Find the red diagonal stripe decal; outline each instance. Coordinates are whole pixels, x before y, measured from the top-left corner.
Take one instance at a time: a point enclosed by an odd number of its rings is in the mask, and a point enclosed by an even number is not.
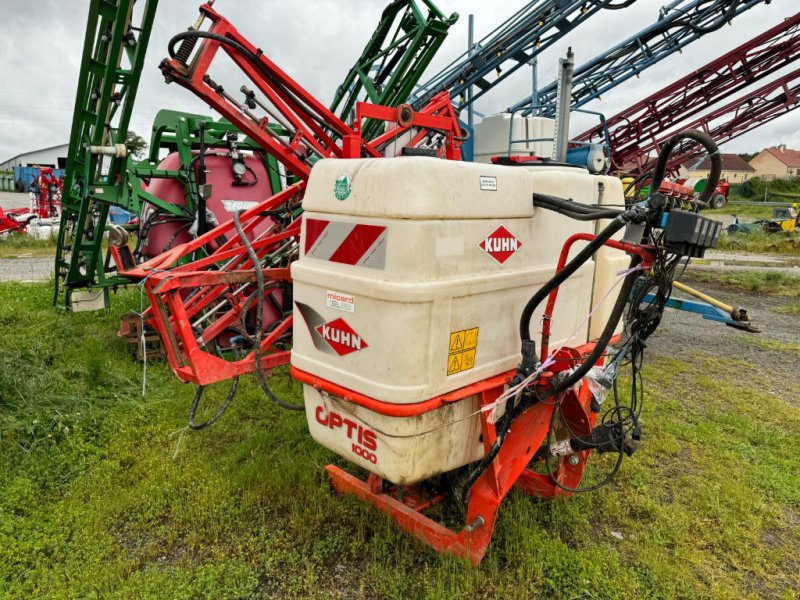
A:
[[[330,221],[315,219],[306,219],[306,238],[304,252],[307,253],[328,225]]]
[[[345,264],[354,265],[359,261],[378,238],[385,230],[385,227],[381,226],[358,224],[355,227],[331,256],[329,261]]]

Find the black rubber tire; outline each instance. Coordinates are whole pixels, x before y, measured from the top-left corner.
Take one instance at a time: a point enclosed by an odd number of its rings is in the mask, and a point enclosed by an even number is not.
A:
[[[713,195],[710,201],[710,205],[712,209],[718,209],[723,208],[726,204],[726,199],[724,195],[718,193]]]

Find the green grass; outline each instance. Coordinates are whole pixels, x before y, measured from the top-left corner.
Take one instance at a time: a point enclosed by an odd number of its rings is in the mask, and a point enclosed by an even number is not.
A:
[[[711,282],[750,291],[776,295],[796,297],[800,295],[800,276],[785,273],[778,271],[756,271],[746,270],[738,271],[696,270],[691,273],[692,277],[702,282]]]
[[[755,219],[760,218],[771,218],[773,207],[771,203],[764,203],[764,205],[759,205],[755,204],[730,204],[720,209],[711,209],[703,211],[702,215],[712,216],[716,214],[723,215],[737,215],[744,216]],[[741,197],[731,197],[731,201],[746,201]]]
[[[800,235],[776,234],[769,234],[762,231],[747,235],[741,233],[731,234],[724,234],[720,236],[716,249],[724,251],[744,251],[756,253],[771,253],[795,255],[800,255]]]
[[[784,306],[779,307],[775,310],[780,313],[787,314],[791,314],[800,315],[800,300],[796,300]]]
[[[38,239],[26,234],[14,233],[0,239],[0,258],[41,257],[54,257],[56,253],[57,241],[57,236],[53,235],[45,239]],[[129,233],[129,245],[134,251],[137,241],[137,235],[134,233]],[[101,247],[102,251],[105,253],[108,243],[104,240]]]
[[[800,581],[800,480],[796,451],[800,442],[800,399],[772,395],[770,373],[744,363],[697,353],[646,367],[645,442],[612,485],[595,493],[541,503],[515,492],[503,503],[488,555],[478,569],[428,550],[361,502],[332,494],[320,475],[325,463],[345,464],[311,440],[302,415],[276,410],[247,377],[229,412],[214,426],[200,432],[182,432],[192,389],[178,383],[165,364],[148,364],[148,397],[140,397],[141,369],[113,333],[120,316],[139,301],[135,290],[116,297],[110,312],[71,314],[51,310],[46,285],[0,284],[0,509],[0,597],[245,598],[249,597],[420,598],[794,598]],[[299,391],[282,379],[277,390],[297,401]],[[224,386],[211,390],[209,404],[224,395]]]
[[[742,338],[742,342],[757,346],[765,350],[769,350],[778,351],[784,353],[794,354],[795,356],[800,357],[800,343],[784,342],[768,338],[752,336],[747,336]]]
[[[45,239],[36,239],[26,234],[14,233],[6,236],[0,239],[0,258],[39,257],[55,256],[57,238],[55,236]]]

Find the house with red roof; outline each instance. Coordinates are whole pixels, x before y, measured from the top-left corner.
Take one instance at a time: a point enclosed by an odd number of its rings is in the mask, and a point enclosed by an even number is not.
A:
[[[722,168],[721,179],[726,180],[732,184],[744,182],[755,175],[756,169],[737,154],[728,154],[720,153]],[[710,175],[711,165],[710,157],[705,157],[693,159],[681,165],[679,171],[682,176],[690,179],[699,178],[706,178]]]
[[[755,175],[767,180],[786,178],[800,176],[800,151],[789,149],[784,145],[780,145],[775,147],[766,148],[751,160],[749,164],[755,169]]]

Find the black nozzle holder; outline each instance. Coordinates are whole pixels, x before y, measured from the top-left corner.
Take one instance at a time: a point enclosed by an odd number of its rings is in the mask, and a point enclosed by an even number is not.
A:
[[[517,371],[512,381],[511,385],[517,385],[529,376],[540,365],[536,355],[536,343],[532,340],[523,340],[521,344],[521,352],[522,358],[521,362],[518,366]]]

